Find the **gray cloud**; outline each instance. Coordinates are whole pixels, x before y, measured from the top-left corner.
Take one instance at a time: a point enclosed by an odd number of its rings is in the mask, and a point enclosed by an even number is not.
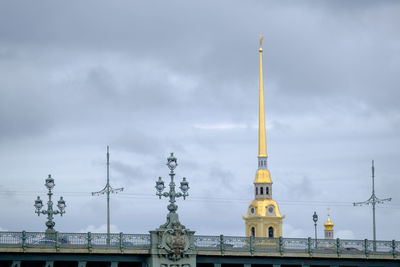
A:
[[[126,164],[121,162],[114,161],[112,165],[112,169],[119,173],[120,179],[124,181],[125,184],[129,184],[137,182],[143,179],[143,172],[140,167],[134,167],[131,165]]]

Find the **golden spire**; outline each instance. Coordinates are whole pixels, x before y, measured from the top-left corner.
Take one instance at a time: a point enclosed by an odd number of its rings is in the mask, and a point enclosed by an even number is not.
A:
[[[259,50],[260,56],[260,66],[259,87],[259,137],[258,144],[259,142],[258,153],[258,157],[267,157],[266,140],[265,116],[264,107],[264,94],[263,79],[262,58],[262,51],[263,53],[262,45],[263,37],[261,33],[260,36],[260,46]]]
[[[264,97],[262,58],[262,45],[263,37],[260,33],[259,62],[260,60],[259,85],[259,114],[258,159],[258,168],[255,175],[254,184],[254,200],[250,203],[247,214],[244,218],[246,227],[246,236],[275,238],[282,236],[282,220],[285,216],[281,214],[277,202],[272,199],[272,182],[270,172],[267,165],[266,129],[265,124]]]

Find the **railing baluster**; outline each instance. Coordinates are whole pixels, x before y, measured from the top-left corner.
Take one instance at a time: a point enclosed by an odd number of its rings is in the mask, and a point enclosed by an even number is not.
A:
[[[22,232],[22,246],[24,253],[26,250],[26,232],[24,229]]]
[[[88,245],[87,243],[88,247],[89,252],[92,252],[92,241],[91,232],[88,232],[87,241],[88,239]]]
[[[252,236],[250,236],[249,242],[250,242],[249,246],[250,250],[250,253],[253,254],[254,252],[253,241],[254,243],[254,237]]]
[[[223,254],[225,250],[224,239],[224,237],[221,233],[220,237],[220,241],[219,239],[220,244],[220,248],[221,254]]]
[[[396,254],[396,241],[394,240],[392,240],[392,244],[391,245],[393,258],[395,258]]]
[[[119,244],[120,242],[119,246],[120,244],[120,250],[122,254],[124,251],[123,252],[124,248],[123,238],[123,234],[121,231],[119,235],[119,242],[120,240]]]
[[[280,236],[278,241],[279,247],[279,251],[282,256],[283,253],[283,240],[282,236]]]
[[[60,244],[59,243],[59,234],[56,230],[55,235],[55,245],[56,251],[59,251]]]
[[[336,249],[337,255],[339,255],[340,257],[341,251],[341,246],[340,239],[338,238],[336,238]]]

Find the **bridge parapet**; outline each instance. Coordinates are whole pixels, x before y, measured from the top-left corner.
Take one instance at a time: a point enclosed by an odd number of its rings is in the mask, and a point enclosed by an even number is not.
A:
[[[250,256],[267,255],[303,257],[317,257],[376,258],[383,258],[400,259],[400,241],[376,241],[375,246],[372,240],[321,239],[317,240],[309,238],[259,238],[232,236],[216,236],[194,235],[194,252],[198,255],[243,255]],[[110,234],[110,243],[107,245],[107,233],[57,233],[50,235],[43,232],[24,232],[0,232],[0,252],[42,252],[52,253],[56,252],[69,253],[114,253],[151,254],[151,239],[149,234],[128,234],[118,233]]]
[[[146,234],[128,234],[118,233],[110,234],[110,241],[107,245],[107,234],[101,233],[61,233],[57,232],[53,234],[49,234],[44,232],[24,232],[0,232],[0,252],[10,252],[14,249],[24,252],[30,252],[50,250],[61,251],[70,251],[86,253],[96,251],[112,250],[122,252],[127,249],[131,251],[141,251],[150,249],[150,235]]]

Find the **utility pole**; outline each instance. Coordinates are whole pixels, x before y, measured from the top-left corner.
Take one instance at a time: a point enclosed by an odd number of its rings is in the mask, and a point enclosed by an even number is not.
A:
[[[352,204],[355,206],[367,205],[372,204],[373,218],[373,250],[376,251],[376,225],[375,214],[376,204],[382,204],[387,201],[391,201],[391,198],[381,199],[377,198],[375,194],[375,188],[374,181],[375,177],[374,172],[374,160],[372,160],[372,193],[371,197],[367,200],[363,202],[356,202]]]
[[[106,194],[107,200],[107,238],[106,240],[108,246],[110,243],[110,193],[115,193],[122,192],[124,188],[115,188],[117,189],[112,188],[110,184],[109,169],[109,164],[110,166],[109,159],[109,146],[107,146],[107,182],[104,188],[100,191],[96,192],[92,192],[92,196],[97,195],[97,196],[100,195]]]

